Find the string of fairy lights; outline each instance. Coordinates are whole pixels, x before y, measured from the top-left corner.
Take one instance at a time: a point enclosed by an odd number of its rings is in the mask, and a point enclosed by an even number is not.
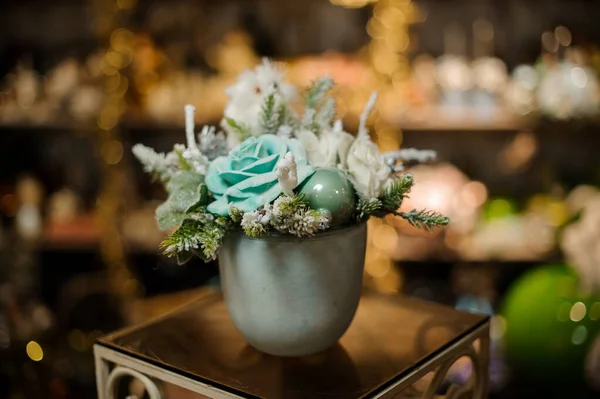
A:
[[[133,278],[126,265],[123,241],[118,225],[119,213],[122,208],[122,198],[127,183],[121,162],[123,157],[123,145],[119,130],[119,122],[127,107],[126,96],[129,86],[129,82],[123,71],[132,62],[134,53],[133,47],[134,37],[133,33],[118,25],[126,18],[136,4],[136,0],[93,0],[92,5],[96,19],[96,29],[99,39],[106,43],[106,52],[101,62],[101,68],[104,78],[104,90],[105,98],[97,119],[97,141],[102,167],[102,190],[97,200],[96,213],[97,223],[101,232],[100,237],[100,249],[102,258],[107,266],[109,289],[127,304],[127,300],[140,294],[140,284]]]
[[[420,18],[419,12],[412,0],[378,0],[373,3],[373,14],[367,24],[367,32],[371,39],[367,47],[368,61],[378,78],[377,87],[381,99],[374,115],[374,128],[375,138],[381,151],[387,151],[399,149],[402,139],[402,132],[390,123],[390,115],[394,114],[398,108],[403,106],[406,99],[406,85],[411,73],[410,62],[406,54],[410,48],[410,37],[409,26]],[[402,286],[402,274],[398,269],[393,267],[392,253],[397,243],[398,237],[392,216],[383,219],[371,218],[368,223],[369,227],[368,247],[365,262],[366,282],[382,292],[398,292]]]

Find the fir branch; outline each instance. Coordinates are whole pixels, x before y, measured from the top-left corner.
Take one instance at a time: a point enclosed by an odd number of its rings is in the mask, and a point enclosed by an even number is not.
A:
[[[267,133],[274,134],[277,132],[279,119],[275,106],[276,106],[275,92],[271,92],[265,99],[261,111],[261,125],[263,133]]]
[[[336,104],[334,99],[328,96],[323,102],[322,106],[318,110],[315,116],[314,121],[322,130],[327,127],[331,127],[332,122],[336,114]]]
[[[260,223],[250,223],[252,224],[247,224],[243,226],[244,233],[249,237],[256,238],[262,237],[262,236],[266,235],[267,231],[268,231],[266,226]]]
[[[321,77],[314,81],[308,89],[306,94],[305,101],[305,105],[307,109],[315,109],[320,105],[326,94],[333,86],[333,80],[329,77]]]
[[[227,221],[218,219],[227,219],[222,217],[219,217],[212,221],[204,222],[192,219],[186,219],[179,228],[170,235],[162,242],[160,246],[166,256],[173,256],[177,255],[180,258],[189,258],[189,253],[196,253],[205,261],[215,260],[219,248],[227,231]]]
[[[172,161],[170,156],[163,153],[157,153],[151,148],[141,144],[137,144],[132,147],[132,151],[134,155],[142,164],[144,168],[144,171],[152,175],[153,179],[157,179],[163,182],[167,182],[178,171]]]
[[[293,213],[297,211],[301,208],[307,205],[304,194],[296,194],[293,196],[282,196],[277,200],[278,204],[277,208],[279,212],[287,214]]]
[[[306,129],[318,134],[319,132],[318,125],[316,122],[316,114],[317,116],[316,110],[311,108],[307,108],[303,116],[301,126]]]
[[[310,209],[305,201],[303,195],[288,196],[284,195],[276,199],[272,207],[271,216],[269,221],[270,225],[278,231],[284,233],[295,235],[299,237],[312,236],[319,231],[329,229],[331,222],[331,214],[327,211],[321,211]]]
[[[230,204],[229,207],[229,215],[233,222],[237,224],[241,223],[244,213],[242,210],[236,207],[232,204]]]
[[[298,124],[298,120],[294,116],[291,111],[283,101],[277,108],[276,112],[278,117],[278,126],[288,125],[295,128]]]
[[[414,209],[409,212],[400,212],[394,211],[393,214],[401,217],[407,221],[410,225],[424,230],[428,232],[432,232],[439,228],[446,226],[450,222],[449,218],[436,211],[422,209],[418,211]]]
[[[243,141],[248,138],[251,134],[250,127],[249,127],[245,124],[243,122],[239,122],[231,118],[225,117],[225,120],[226,124],[230,127],[233,132],[237,134],[240,141]]]
[[[382,201],[376,198],[365,198],[361,197],[358,201],[356,211],[356,216],[358,221],[364,221],[368,219],[371,215],[375,215],[382,210]]]
[[[418,150],[414,148],[405,148],[403,149],[396,150],[383,153],[386,162],[394,172],[399,172],[406,169],[420,164],[429,163],[435,161],[437,157],[436,151],[432,150]]]
[[[394,178],[390,185],[383,193],[380,198],[384,210],[392,211],[400,208],[404,198],[406,198],[411,189],[414,184],[414,180],[411,174],[407,174]]]
[[[335,101],[331,98],[326,96],[327,92],[333,87],[333,80],[329,77],[322,77],[313,82],[307,91],[305,99],[305,112],[302,119],[302,127],[318,134],[322,130],[330,125],[332,120],[335,115]]]

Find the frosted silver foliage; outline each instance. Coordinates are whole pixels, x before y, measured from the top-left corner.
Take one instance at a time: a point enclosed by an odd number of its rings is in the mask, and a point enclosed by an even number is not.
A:
[[[167,154],[155,152],[152,148],[139,144],[133,146],[132,151],[134,155],[142,164],[145,172],[153,175],[161,181],[167,181],[172,178],[174,174],[178,172],[177,165],[177,155],[171,152]]]
[[[211,161],[218,157],[227,153],[227,141],[225,135],[221,132],[216,133],[215,127],[205,125],[198,136],[199,142],[199,151]]]
[[[182,171],[173,177],[167,185],[167,190],[169,193],[168,199],[161,205],[157,208],[156,215],[158,226],[161,230],[166,230],[180,225],[186,218],[188,213],[195,207],[202,205],[208,201],[208,191],[203,181],[203,177],[195,173],[187,171]]]

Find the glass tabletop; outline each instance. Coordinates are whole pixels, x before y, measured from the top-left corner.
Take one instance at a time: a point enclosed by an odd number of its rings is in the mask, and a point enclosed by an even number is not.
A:
[[[349,399],[366,397],[401,379],[416,367],[436,356],[445,348],[488,321],[488,317],[461,312],[441,305],[396,295],[392,296],[369,293],[363,295],[355,317],[349,329],[336,346],[321,354],[299,358],[282,358],[261,353],[248,345],[232,323],[221,295],[213,292],[163,317],[142,325],[117,332],[99,339],[100,344],[171,371],[236,394],[249,397],[298,399],[323,398]]]

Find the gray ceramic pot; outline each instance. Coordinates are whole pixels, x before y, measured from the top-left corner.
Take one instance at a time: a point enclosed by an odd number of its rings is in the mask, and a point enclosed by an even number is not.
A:
[[[299,238],[288,236],[271,236],[259,239],[249,238],[239,232],[228,236],[219,253],[219,261],[223,292],[230,315],[235,325],[251,346],[267,353],[280,356],[302,356],[318,353],[332,346],[345,332],[353,319],[361,293],[366,243],[366,223],[356,226],[322,233],[310,238]]]

